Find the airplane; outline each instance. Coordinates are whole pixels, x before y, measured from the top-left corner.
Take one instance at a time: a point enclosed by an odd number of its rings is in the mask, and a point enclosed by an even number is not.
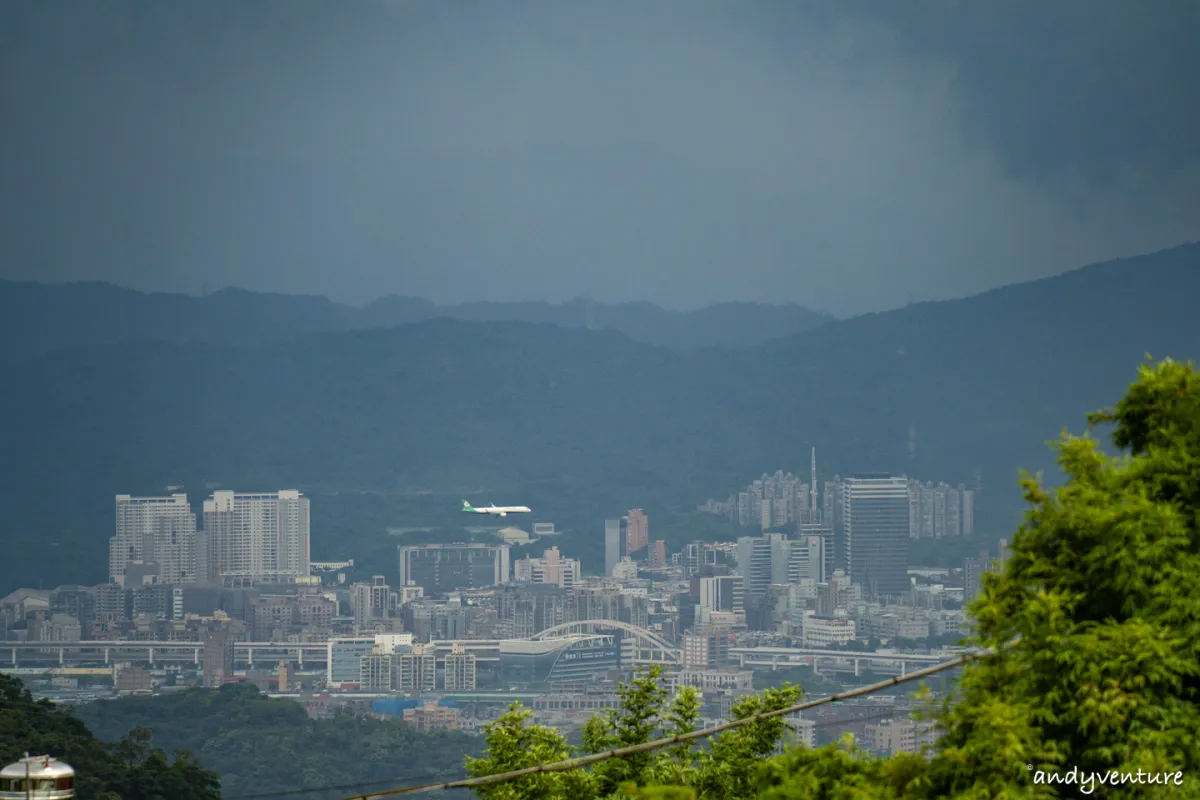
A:
[[[473,507],[464,499],[462,511],[470,513],[483,514],[491,514],[503,517],[510,513],[531,513],[531,509],[526,506],[499,507],[492,505],[482,508],[477,508]]]

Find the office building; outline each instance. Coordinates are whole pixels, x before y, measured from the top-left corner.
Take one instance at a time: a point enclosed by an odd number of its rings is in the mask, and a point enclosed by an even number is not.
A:
[[[850,580],[860,585],[867,596],[874,598],[898,595],[909,590],[910,586],[907,570],[910,510],[907,478],[875,473],[863,473],[845,481],[843,492],[844,500],[843,514],[845,562]]]
[[[385,680],[383,676],[386,663],[398,649],[411,647],[413,640],[412,634],[378,634],[371,636],[335,637],[327,641],[326,667],[327,683],[332,688],[341,688],[343,684],[359,684],[363,677],[363,658],[369,656],[384,656],[383,660],[373,657],[367,668],[371,682],[378,684]]]
[[[310,525],[309,500],[296,490],[283,490],[272,493],[240,493],[222,490],[216,492],[203,503],[204,526],[208,555],[209,576],[212,580],[235,586],[269,583],[293,583],[310,573]]]
[[[624,556],[626,547],[626,523],[624,519],[610,519],[605,521],[605,575],[610,577],[614,575],[614,570]]]
[[[199,549],[195,515],[191,510],[185,494],[175,494],[168,497],[134,497],[127,495],[116,495],[116,529],[109,546],[109,583],[130,586],[148,581],[169,584],[193,583],[202,577],[202,565],[198,563]],[[126,582],[127,568],[137,564],[136,580]]]
[[[685,545],[682,555],[682,566],[687,577],[702,573],[706,569],[717,564],[717,549],[712,543],[704,542],[693,542]]]
[[[726,575],[721,576],[693,578],[697,585],[697,607],[713,612],[727,612],[744,615],[745,611],[743,585],[743,575]],[[690,624],[692,620],[685,620],[685,625]]]
[[[842,646],[856,638],[856,624],[854,620],[846,619],[820,618],[812,615],[802,617],[802,647],[822,649],[834,646]]]
[[[768,587],[773,581],[773,550],[778,549],[780,541],[787,540],[782,534],[765,534],[760,536],[740,537],[737,541],[737,572],[743,579],[744,598],[747,607],[754,607],[765,597]]]
[[[474,589],[506,584],[510,577],[509,544],[429,544],[426,545],[402,546],[398,547],[400,585],[405,586],[411,583],[422,587],[426,595],[443,594],[462,589]]]
[[[788,572],[787,584],[795,584],[807,578],[817,584],[825,582],[831,572],[828,553],[832,548],[828,547],[831,537],[810,534],[801,536],[794,540],[789,541]]]

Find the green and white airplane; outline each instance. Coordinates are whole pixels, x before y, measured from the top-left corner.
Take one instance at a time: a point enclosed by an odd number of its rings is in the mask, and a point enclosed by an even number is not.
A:
[[[521,506],[499,507],[494,505],[490,505],[486,507],[478,508],[473,507],[464,499],[462,509],[464,512],[480,514],[490,514],[503,517],[510,513],[531,513],[531,509],[526,506]]]

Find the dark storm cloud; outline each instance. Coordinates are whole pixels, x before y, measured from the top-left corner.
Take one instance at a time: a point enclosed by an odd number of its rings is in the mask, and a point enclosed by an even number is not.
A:
[[[4,276],[50,280],[98,278],[143,288],[196,291],[205,285],[320,293],[356,303],[390,291],[438,299],[646,299],[679,308],[730,298],[798,302],[844,314],[955,295],[1196,238],[1200,229],[1196,5],[1161,2],[756,2],[447,2],[400,0],[190,3],[122,2],[0,4],[0,237],[5,243]]]

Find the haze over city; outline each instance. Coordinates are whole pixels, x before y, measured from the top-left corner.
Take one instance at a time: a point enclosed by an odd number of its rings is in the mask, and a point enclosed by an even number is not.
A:
[[[0,11],[0,800],[360,799],[430,791],[511,800],[653,798],[704,800],[962,800],[1099,795],[1116,800],[1200,798],[1200,371],[1200,3],[1069,0],[7,0]]]
[[[407,0],[337,4],[292,0],[234,4],[113,2],[88,7],[9,2],[0,7],[0,102],[5,120],[0,160],[0,236],[8,246],[0,277],[37,281],[103,280],[134,288],[196,294],[228,285],[263,291],[320,294],[357,305],[387,294],[462,300],[646,300],[686,310],[723,300],[790,302],[843,316],[969,293],[1200,239],[1200,96],[1191,76],[1200,72],[1195,4],[1158,4],[1152,13],[1127,2],[915,3],[904,7],[880,0],[828,3],[613,2],[436,3]]]

